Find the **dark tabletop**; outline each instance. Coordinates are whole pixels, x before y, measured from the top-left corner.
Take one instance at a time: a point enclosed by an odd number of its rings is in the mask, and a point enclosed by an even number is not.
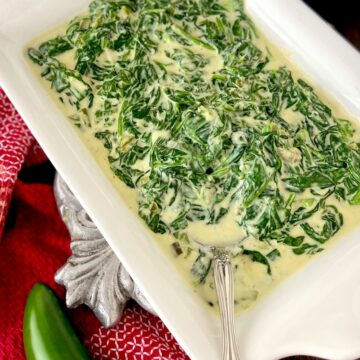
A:
[[[360,49],[360,20],[359,1],[357,0],[328,1],[318,0],[304,0],[310,6],[327,21],[331,24],[351,42],[358,48]]]

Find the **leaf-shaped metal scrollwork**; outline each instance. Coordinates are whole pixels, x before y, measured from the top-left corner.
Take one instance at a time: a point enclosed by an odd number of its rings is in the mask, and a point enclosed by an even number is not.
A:
[[[66,305],[72,308],[84,304],[91,308],[101,323],[106,327],[111,327],[119,321],[127,301],[132,298],[148,311],[153,312],[151,307],[116,256],[106,241],[61,177],[57,175],[55,179],[54,190],[58,208],[71,236],[71,246],[72,254],[68,259],[66,263],[54,276],[57,283],[66,287]]]

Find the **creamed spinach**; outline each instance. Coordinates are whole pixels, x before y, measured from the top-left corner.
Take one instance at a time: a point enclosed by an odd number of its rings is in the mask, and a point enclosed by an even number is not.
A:
[[[107,150],[109,166],[118,178],[137,193],[138,213],[153,232],[171,235],[175,257],[191,259],[191,273],[197,283],[213,285],[210,273],[212,255],[197,246],[191,230],[191,224],[221,225],[229,216],[239,229],[251,242],[244,241],[234,252],[234,257],[258,264],[269,279],[272,275],[272,270],[285,253],[300,257],[319,253],[328,240],[336,234],[347,220],[342,211],[341,204],[360,205],[360,146],[351,123],[334,115],[331,108],[323,102],[308,83],[294,75],[285,64],[279,67],[272,62],[273,54],[264,46],[259,46],[261,40],[241,1],[189,0],[95,0],[90,3],[88,12],[73,19],[62,33],[28,50],[28,55],[64,105],[70,109],[69,118],[81,131],[88,131]],[[72,59],[71,66],[63,60],[67,53]],[[239,296],[237,303],[247,298]]]

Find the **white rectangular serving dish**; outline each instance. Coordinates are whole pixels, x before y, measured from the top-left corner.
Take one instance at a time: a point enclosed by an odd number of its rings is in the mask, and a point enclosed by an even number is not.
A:
[[[159,315],[190,357],[195,360],[214,360],[220,358],[219,319],[210,313],[199,298],[184,281],[136,217],[129,210],[64,116],[53,103],[26,64],[24,58],[24,45],[34,37],[57,24],[62,23],[87,7],[89,0],[14,0],[2,2],[0,12],[0,83],[55,166],[71,188]],[[284,282],[250,312],[236,318],[242,360],[271,360],[295,354],[307,354],[335,360],[360,358],[360,230],[356,230]],[[291,58],[313,79],[313,83],[333,94],[351,114],[360,118],[360,55],[324,22],[299,0],[247,0],[248,11],[260,29],[279,46],[289,53]],[[354,211],[358,211],[360,221],[360,207],[354,207]]]

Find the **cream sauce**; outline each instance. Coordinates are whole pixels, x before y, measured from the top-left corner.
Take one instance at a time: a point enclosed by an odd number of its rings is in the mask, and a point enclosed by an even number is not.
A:
[[[203,222],[198,221],[190,222],[188,226],[188,233],[192,240],[204,245],[207,246],[215,245],[216,246],[237,245],[246,237],[246,233],[239,226],[236,221],[238,214],[237,208],[235,206],[231,206],[229,211],[227,215],[223,218],[221,222],[217,224],[207,224]]]

